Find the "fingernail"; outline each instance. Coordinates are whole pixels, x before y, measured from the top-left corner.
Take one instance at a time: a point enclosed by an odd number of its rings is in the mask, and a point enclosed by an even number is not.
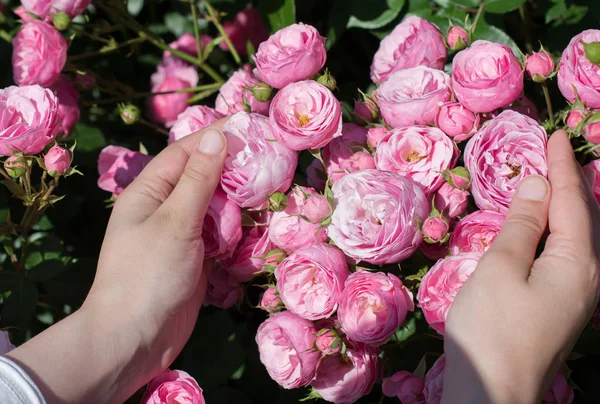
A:
[[[522,199],[537,201],[543,201],[548,193],[549,187],[547,180],[543,177],[538,175],[532,175],[524,179],[519,186],[518,193],[518,197]]]
[[[225,145],[225,138],[223,134],[220,130],[211,128],[206,131],[203,135],[198,146],[198,150],[206,154],[211,155],[216,155],[220,153],[223,149]]]

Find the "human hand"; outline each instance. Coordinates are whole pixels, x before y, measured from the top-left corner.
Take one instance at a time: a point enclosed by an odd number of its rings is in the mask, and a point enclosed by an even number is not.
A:
[[[589,320],[598,302],[600,283],[598,255],[599,239],[600,211],[575,159],[566,132],[560,130],[550,137],[548,148],[549,184],[544,178],[537,176],[524,179],[514,198],[501,232],[454,300],[446,322],[445,337],[446,367],[444,378],[443,403],[493,402],[498,403],[531,403],[538,402]],[[550,233],[540,258],[535,259],[536,250],[540,239],[545,231],[548,222]]]
[[[224,121],[218,123],[169,146],[153,159],[138,177],[117,199],[106,233],[93,286],[81,309],[69,317],[12,352],[10,357],[23,366],[39,385],[48,402],[122,402],[143,385],[166,369],[180,352],[190,336],[204,298],[211,261],[204,261],[204,247],[201,236],[204,216],[219,180],[226,153],[226,140],[221,131]]]

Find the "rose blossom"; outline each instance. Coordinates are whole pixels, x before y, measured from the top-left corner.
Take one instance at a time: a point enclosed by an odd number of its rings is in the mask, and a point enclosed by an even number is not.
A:
[[[207,306],[211,305],[223,309],[227,309],[235,305],[244,295],[244,290],[243,286],[236,278],[223,268],[220,261],[215,261],[213,268],[208,278],[205,301],[203,305]]]
[[[550,388],[545,395],[543,401],[546,404],[569,404],[573,403],[574,399],[574,392],[573,388],[569,385],[564,375],[558,372],[555,377]]]
[[[507,110],[485,124],[469,141],[464,152],[464,161],[472,179],[471,191],[477,205],[480,209],[493,210],[506,213],[515,192],[521,180],[528,176],[537,174],[546,177],[548,172],[546,156],[547,135],[544,129],[534,120],[513,111]]]
[[[367,98],[363,101],[355,100],[353,113],[355,117],[357,117],[360,123],[369,123],[374,121],[378,117],[379,113],[379,109],[377,104],[370,98]]]
[[[151,77],[151,92],[163,92],[181,90],[187,88],[195,87],[198,83],[199,77],[195,68],[178,59],[168,59],[159,65],[156,72]],[[180,113],[184,112],[188,107],[187,101],[192,95],[192,93],[173,93],[169,94],[156,95],[150,98],[150,113],[153,119],[157,122],[163,124],[167,127],[171,127],[175,122]]]
[[[203,395],[203,391],[198,384],[195,379],[185,372],[180,370],[171,370],[167,369],[164,373],[151,380],[141,401],[142,404],[158,404],[175,403],[198,404],[206,404]]]
[[[501,230],[506,215],[492,211],[480,210],[472,213],[460,220],[454,229],[450,241],[450,247],[453,255],[457,255],[463,253],[475,252],[481,254],[485,253],[491,245]]]
[[[440,130],[434,127],[418,126],[412,126],[404,128],[398,128],[391,130],[388,137],[378,145],[375,157],[376,166],[380,170],[396,172],[422,186],[426,194],[430,194],[442,185],[444,179],[442,171],[452,168],[458,156],[458,151],[453,141]]]
[[[58,81],[53,84],[52,89],[55,93],[58,100],[58,112],[63,131],[63,136],[69,137],[76,123],[80,117],[80,110],[78,105],[79,97],[79,91],[65,76],[61,76]]]
[[[279,311],[284,306],[275,287],[268,287],[262,295],[259,307],[269,313],[275,313]]]
[[[368,142],[371,147],[376,148],[380,142],[388,136],[389,132],[388,128],[381,126],[373,127],[368,130],[367,134],[367,138]]]
[[[228,142],[228,153],[221,179],[222,187],[232,201],[236,202],[240,207],[258,209],[265,208],[270,195],[276,192],[286,192],[291,184],[294,176],[298,158],[297,154],[286,147],[280,142],[274,141],[268,119],[262,115],[239,112],[231,117],[224,126],[223,130]]]
[[[436,209],[437,209],[449,218],[456,218],[464,213],[468,204],[469,192],[458,188],[453,187],[448,183],[446,182],[438,189],[434,196],[434,204]]]
[[[310,244],[327,241],[327,235],[325,227],[321,226],[321,222],[325,220],[332,213],[327,199],[312,188],[297,186],[290,191],[287,197],[288,204],[284,210],[274,213],[269,224],[269,238],[271,242],[279,248],[289,253]]]
[[[72,18],[84,12],[91,2],[91,0],[21,0],[21,3],[25,9],[43,19],[52,15],[60,11],[65,12],[68,16]]]
[[[275,138],[292,150],[316,149],[325,146],[334,138],[342,135],[342,111],[340,103],[328,88],[312,80],[307,80],[291,84],[279,91],[272,101],[269,112],[269,119]]]
[[[383,379],[382,388],[384,395],[388,397],[397,397],[402,404],[425,404],[423,393],[424,385],[424,380],[407,371],[398,371],[390,377]]]
[[[342,127],[342,136],[334,139],[322,149],[322,157],[326,168],[327,176],[333,184],[350,172],[349,169],[351,164],[351,160],[356,151],[366,148],[366,142],[367,130],[360,126],[350,123],[345,123]]]
[[[323,164],[318,159],[314,159],[309,165],[306,170],[306,174],[307,180],[308,185],[315,189],[322,192],[325,188],[327,176],[323,168]]]
[[[67,50],[67,44],[61,34],[51,25],[39,20],[34,20],[23,25],[13,40],[13,48],[12,61],[14,81],[20,86],[38,84],[43,87],[48,87],[57,81],[66,62]]]
[[[443,104],[439,109],[435,118],[435,125],[445,133],[453,138],[457,142],[463,141],[471,137],[478,129],[480,121],[480,117],[467,109],[461,104],[457,102],[450,101]]]
[[[391,74],[397,71],[422,65],[436,69],[443,69],[447,55],[447,51],[442,33],[436,25],[417,16],[409,16],[401,23],[395,27],[393,31],[380,42],[380,46],[374,57],[371,67],[371,80],[376,83],[386,81]]]
[[[205,252],[205,258],[214,258],[221,259],[231,257],[236,247],[242,236],[242,217],[240,207],[234,202],[230,201],[225,193],[219,188],[217,188],[210,203],[206,214],[204,218],[202,236],[204,242]]]
[[[51,176],[60,176],[66,174],[71,164],[72,160],[72,155],[70,151],[60,146],[56,145],[52,147],[44,157],[44,164],[46,169]]]
[[[99,188],[112,193],[118,195],[140,174],[145,166],[152,160],[152,156],[145,155],[139,152],[132,151],[126,148],[118,146],[106,146],[100,153],[98,161],[98,167],[99,175],[98,184]]]
[[[342,327],[348,338],[354,341],[358,341],[373,345],[380,345],[386,342],[400,325],[404,323],[408,312],[414,310],[413,295],[395,275],[378,272],[361,271],[354,273],[348,277],[342,294],[339,301],[338,318]]]
[[[445,355],[442,354],[427,373],[425,377],[425,386],[423,392],[426,404],[439,404],[441,403],[443,388],[443,379],[445,367]]]
[[[417,298],[419,305],[423,312],[426,320],[434,330],[443,335],[446,320],[452,303],[461,287],[477,266],[481,255],[476,253],[467,253],[459,255],[447,257],[437,262],[427,273],[423,278],[419,287]]]
[[[0,356],[4,355],[16,347],[10,342],[9,336],[9,333],[6,331],[0,331]]]
[[[284,311],[273,316],[264,321],[257,330],[256,339],[260,355],[260,359],[272,379],[286,389],[291,389],[305,386],[312,381],[316,373],[317,364],[321,356],[320,352],[314,347],[318,330],[311,321],[303,319],[289,311]]]
[[[349,159],[348,164],[346,168],[346,172],[350,173],[363,170],[370,169],[375,169],[376,167],[375,162],[373,156],[369,153],[362,151],[360,151],[353,154]]]
[[[184,33],[175,41],[170,43],[169,46],[170,48],[181,51],[191,56],[196,57],[198,52],[196,39],[194,35],[189,33]],[[204,49],[213,40],[209,35],[200,34],[200,40],[201,48]],[[168,51],[166,49],[163,53],[163,60],[173,59],[177,59],[179,58]]]
[[[261,19],[258,9],[254,8],[248,8],[237,13],[232,21],[224,21],[223,26],[224,32],[229,38],[232,44],[238,53],[243,55],[247,54],[247,43],[250,42],[255,49],[264,41],[268,39],[269,35]],[[225,51],[229,51],[229,46],[224,39],[220,44],[221,49]]]
[[[447,33],[446,40],[449,47],[454,50],[459,50],[463,49],[470,44],[471,39],[469,34],[464,28],[457,26],[451,26]]]
[[[525,57],[525,69],[528,74],[534,81],[541,82],[545,81],[550,74],[554,72],[555,66],[554,60],[550,54],[547,51],[543,50],[539,52],[533,52],[532,54]]]
[[[330,317],[338,308],[338,302],[349,273],[344,254],[336,247],[323,243],[315,243],[304,247],[293,253],[280,263],[275,270],[275,276],[277,280],[277,286],[281,299],[288,310],[307,320],[315,320]]]
[[[19,151],[25,154],[38,154],[52,141],[60,131],[59,112],[59,102],[51,90],[36,85],[20,87],[13,86],[0,90],[0,111],[2,111],[2,118],[0,122],[0,155],[10,156],[15,151]]]
[[[452,84],[457,100],[469,110],[478,113],[490,112],[509,105],[523,94],[523,69],[519,61],[508,46],[479,39],[468,48],[458,53],[454,59],[452,70]]]
[[[170,130],[169,135],[169,143],[175,142],[182,138],[200,130],[214,123],[223,116],[222,114],[209,107],[201,105],[194,105],[186,108],[183,112],[179,114],[176,120]]]
[[[585,112],[579,109],[573,109],[568,115],[566,122],[567,125],[570,129],[575,130],[579,124],[585,117]]]
[[[558,85],[560,90],[563,95],[570,103],[574,103],[578,97],[588,108],[600,108],[600,67],[593,63],[586,57],[583,43],[591,43],[600,41],[600,30],[592,30],[584,31],[573,38],[563,53],[560,62],[558,72]]]
[[[428,216],[429,206],[424,194],[420,187],[410,180],[395,173],[376,170],[365,170],[349,174],[334,184],[332,188],[335,207],[327,234],[345,254],[358,261],[365,261],[375,265],[399,262],[411,255],[422,241],[416,219],[422,221]]]
[[[252,92],[243,87],[253,87],[261,82],[253,74],[250,65],[246,64],[240,69],[235,72],[220,89],[215,104],[215,109],[223,115],[230,115],[237,112],[246,111],[246,105],[250,108],[250,112],[255,112],[264,115],[268,115],[269,111],[270,101],[262,102],[257,101]]]
[[[311,384],[324,400],[337,404],[353,403],[362,397],[370,393],[375,383],[379,378],[380,374],[379,359],[377,349],[362,343],[347,341],[347,348],[344,358],[338,355],[324,357],[319,364],[316,376]]]
[[[395,128],[416,125],[423,125],[433,123],[438,109],[442,104],[450,100],[452,95],[452,90],[450,86],[450,77],[442,71],[423,66],[419,66],[399,71],[392,74],[389,79],[379,86],[376,92],[378,103],[382,116],[389,125]]]
[[[285,27],[269,37],[267,41],[261,43],[256,54],[253,58],[256,64],[255,75],[262,81],[275,88],[281,89],[289,84],[310,78],[320,70],[325,64],[326,59],[325,40],[314,27],[300,23]]]
[[[444,239],[448,234],[449,230],[449,224],[440,216],[436,216],[434,217],[430,217],[425,220],[422,225],[422,230],[423,236],[427,242],[439,242]]]
[[[319,333],[317,337],[315,344],[317,348],[324,355],[335,355],[341,352],[342,347],[342,343],[341,339],[337,334],[337,333],[330,329],[319,335]]]

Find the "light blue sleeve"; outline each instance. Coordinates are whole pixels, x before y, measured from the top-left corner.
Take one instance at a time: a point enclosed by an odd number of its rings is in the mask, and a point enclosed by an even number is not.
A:
[[[28,375],[16,364],[7,358],[0,356],[0,403],[5,404],[47,404],[38,388]]]

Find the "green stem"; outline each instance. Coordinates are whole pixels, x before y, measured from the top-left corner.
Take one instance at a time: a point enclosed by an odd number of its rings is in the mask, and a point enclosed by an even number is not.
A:
[[[477,13],[474,19],[474,21],[472,25],[471,32],[473,34],[476,29],[477,25],[483,13],[484,9],[484,3],[482,2],[479,7],[477,11]]]
[[[166,129],[161,128],[154,124],[144,119],[141,119],[137,122],[152,129],[158,132],[167,136],[169,135],[169,131],[165,130]]]
[[[164,95],[176,93],[192,93],[205,91],[212,90],[218,90],[222,85],[222,83],[213,83],[209,84],[201,85],[200,86],[181,89],[177,90],[160,92],[146,92],[136,93],[130,96],[124,96],[109,98],[110,99],[99,100],[91,103],[94,105],[108,104],[118,102],[122,102],[137,98],[149,97],[154,96],[160,95]]]
[[[6,173],[6,171],[2,168],[0,168],[0,175],[6,179],[10,181],[14,180]]]
[[[550,96],[547,84],[547,82],[542,83],[542,87],[546,102],[548,111],[549,119],[551,124],[554,129],[555,125],[553,110]]]
[[[100,37],[94,34],[89,33],[85,31],[74,26],[71,26],[70,29],[76,33],[80,35],[89,37],[90,38],[107,44],[110,43],[110,40]]]
[[[202,44],[201,45],[200,32],[198,22],[197,8],[196,5],[195,0],[190,0],[190,4],[192,16],[193,20],[194,32],[197,48],[197,58],[199,61],[203,61]]]
[[[220,34],[224,39],[227,44],[232,55],[235,61],[238,65],[242,65],[242,61],[237,51],[233,45],[228,35],[226,34],[222,25],[219,21],[219,17],[216,11],[210,4],[208,0],[204,0],[204,2],[208,11],[212,21],[216,27]]]
[[[72,56],[68,58],[69,62],[77,61],[83,59],[96,56],[103,55],[116,51],[120,49],[134,44],[141,43],[149,39],[143,36],[141,36],[126,41],[119,44],[115,47],[110,49],[104,50],[100,50],[83,54]]]
[[[533,47],[530,34],[529,29],[528,29],[530,25],[527,20],[526,15],[525,6],[524,4],[519,7],[519,13],[521,18],[523,22],[523,27],[526,50],[530,53],[533,52]]]
[[[214,88],[212,89],[203,91],[196,95],[188,99],[187,101],[189,104],[193,104],[196,102],[206,98],[213,94],[219,90],[219,88]]]

